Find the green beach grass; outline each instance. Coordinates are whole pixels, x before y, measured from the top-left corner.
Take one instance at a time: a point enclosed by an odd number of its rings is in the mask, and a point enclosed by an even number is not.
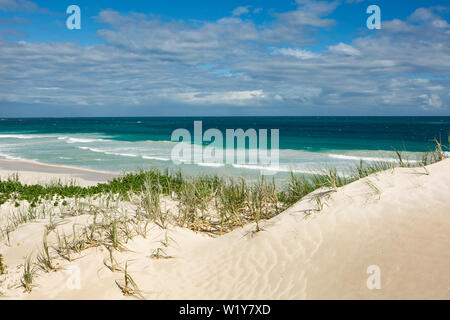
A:
[[[441,145],[436,139],[436,148],[431,152],[425,153],[421,162],[413,165],[403,158],[401,153],[397,151],[398,159],[397,163],[379,161],[368,163],[361,161],[358,166],[349,169],[345,175],[339,175],[335,169],[327,169],[317,174],[297,175],[291,173],[289,182],[282,188],[277,187],[273,179],[260,178],[256,183],[247,183],[244,178],[225,178],[215,175],[205,176],[185,177],[180,173],[163,172],[155,170],[127,174],[96,186],[82,187],[71,184],[54,183],[49,185],[23,185],[15,174],[8,179],[0,181],[0,205],[10,200],[19,208],[24,200],[29,203],[28,209],[13,216],[9,229],[14,229],[18,225],[41,218],[46,217],[45,213],[36,211],[36,207],[44,201],[51,201],[55,207],[68,205],[68,200],[73,199],[76,203],[80,199],[106,197],[106,201],[117,200],[130,201],[135,195],[139,195],[139,205],[147,218],[164,228],[170,223],[198,231],[213,229],[222,233],[250,222],[256,222],[273,217],[315,190],[322,188],[335,189],[374,173],[398,167],[424,166],[441,160],[445,157]],[[175,221],[170,221],[161,206],[160,200],[164,195],[178,202],[179,214]],[[207,215],[212,209],[219,214],[219,219],[213,222]],[[48,232],[55,229],[53,217],[49,218]],[[1,234],[5,235],[8,231],[2,230]]]

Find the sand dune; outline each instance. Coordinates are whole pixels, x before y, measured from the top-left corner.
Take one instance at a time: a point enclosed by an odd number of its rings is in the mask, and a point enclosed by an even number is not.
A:
[[[179,228],[169,228],[168,235],[170,241],[166,253],[174,258],[157,260],[149,258],[153,249],[167,236],[158,226],[152,226],[147,239],[138,237],[126,245],[129,250],[117,257],[118,262],[129,261],[129,271],[147,299],[450,299],[450,158],[426,168],[401,168],[377,174],[355,182],[323,197],[322,211],[316,211],[320,206],[312,194],[278,216],[264,223],[264,230],[257,233],[253,224],[216,238]],[[8,266],[8,275],[0,277],[0,291],[4,298],[25,299],[124,299],[115,282],[122,279],[122,273],[113,273],[103,264],[108,252],[99,248],[89,249],[75,262],[58,261],[63,269],[49,274],[40,274],[31,294],[23,293],[23,288],[17,288],[22,270],[17,268],[32,249],[39,249],[46,220],[22,226],[11,234],[11,248],[1,243],[0,248]],[[367,280],[377,280],[378,274],[381,288],[369,290]],[[81,280],[79,289],[70,281],[78,272]],[[85,223],[87,217],[72,218],[77,223]],[[3,215],[8,208],[5,204],[2,208]],[[380,272],[369,274],[368,269]],[[70,229],[69,224],[61,227]]]

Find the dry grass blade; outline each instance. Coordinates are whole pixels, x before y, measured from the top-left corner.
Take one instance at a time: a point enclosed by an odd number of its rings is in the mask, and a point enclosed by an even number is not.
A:
[[[173,257],[166,254],[166,253],[162,248],[158,248],[153,250],[152,251],[152,255],[151,253],[150,258],[155,259],[172,259]]]
[[[33,287],[34,287],[33,282],[35,275],[37,271],[30,255],[26,259],[23,266],[23,272],[21,280],[21,284],[24,289],[26,289],[23,291],[29,293],[31,292]]]
[[[4,263],[3,259],[3,255],[0,254],[0,275],[2,275],[6,273],[6,265]]]
[[[125,264],[124,275],[124,279],[123,284],[119,283],[120,282],[116,280],[116,282],[117,286],[121,289],[122,293],[126,296],[134,296],[140,298],[144,298],[141,292],[141,291],[137,285],[134,280],[128,272],[128,260]]]
[[[56,268],[53,264],[53,259],[50,254],[46,234],[44,234],[43,243],[43,247],[37,258],[37,261],[39,266],[42,270],[46,272],[54,271],[57,269]]]
[[[109,255],[109,260],[110,264],[108,265],[105,258],[104,263],[104,265],[113,272],[122,271],[124,271],[122,267],[121,268],[114,257],[113,252],[114,249],[111,246],[109,249],[108,247]]]

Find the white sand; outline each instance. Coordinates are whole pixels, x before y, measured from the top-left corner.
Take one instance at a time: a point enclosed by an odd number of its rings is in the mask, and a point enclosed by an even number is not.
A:
[[[316,212],[306,215],[305,210],[317,208],[317,202],[308,197],[273,219],[264,223],[264,230],[253,235],[254,226],[250,225],[219,238],[213,238],[178,228],[170,228],[169,235],[172,239],[166,251],[174,259],[158,260],[149,258],[153,249],[162,245],[158,242],[164,238],[164,232],[155,225],[150,229],[148,239],[138,237],[126,245],[130,250],[116,257],[119,262],[129,261],[129,271],[147,299],[450,299],[450,158],[428,167],[429,176],[423,168],[395,170],[381,173],[350,184],[329,195],[321,212]],[[1,242],[0,249],[8,266],[8,275],[0,277],[0,291],[4,294],[3,298],[26,299],[120,299],[125,298],[114,282],[123,278],[122,273],[112,273],[103,263],[108,254],[106,250],[89,249],[77,260],[71,263],[58,259],[64,269],[50,274],[40,274],[36,279],[36,285],[31,294],[23,293],[23,289],[17,287],[24,257],[40,245],[45,221],[24,225],[11,234],[11,248]],[[369,266],[377,266],[380,271],[381,289],[369,290],[366,283],[370,275],[366,272]],[[66,281],[77,274],[80,270],[81,284],[80,289],[75,289]],[[87,217],[72,218],[79,223],[85,223]],[[6,214],[10,207],[3,205],[1,213]]]
[[[66,184],[74,182],[78,185],[83,186],[90,186],[98,184],[100,182],[104,182],[114,177],[119,175],[119,173],[115,174],[104,173],[90,170],[67,167],[48,165],[32,161],[20,160],[8,160],[0,159],[0,178],[4,180],[18,173],[20,182],[27,184],[47,184],[60,181],[61,183]]]

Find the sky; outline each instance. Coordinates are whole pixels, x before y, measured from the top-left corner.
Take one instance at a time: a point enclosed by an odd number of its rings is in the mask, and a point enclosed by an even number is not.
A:
[[[20,0],[0,0],[0,117],[139,116],[333,116],[337,115],[368,116],[390,115],[433,116],[450,116],[450,3],[445,0],[397,0],[393,1],[349,0],[320,1],[312,0],[254,0],[244,1],[170,0],[160,1],[52,0],[42,1]],[[69,30],[65,24],[69,16],[66,11],[71,4],[81,8],[81,29]],[[378,5],[381,12],[381,29],[368,29],[366,22],[370,15],[366,11],[370,5]]]

